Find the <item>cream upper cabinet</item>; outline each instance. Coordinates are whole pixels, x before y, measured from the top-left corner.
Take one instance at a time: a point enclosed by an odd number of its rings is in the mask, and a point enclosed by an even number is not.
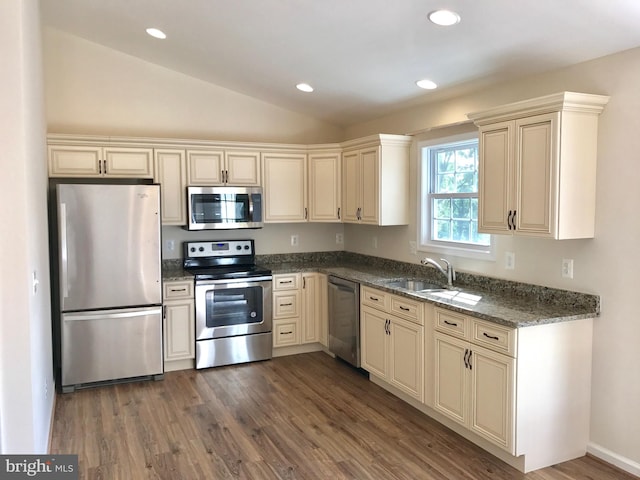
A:
[[[342,172],[342,222],[378,225],[403,225],[409,223],[409,147],[412,137],[397,135],[377,135],[343,143]]]
[[[315,222],[341,222],[341,155],[339,151],[333,152],[315,153],[309,153],[308,157],[309,171],[308,183],[309,197],[309,220]]]
[[[49,177],[101,177],[124,178],[153,178],[153,149],[149,148],[85,145],[69,145],[57,144],[48,146]]]
[[[260,153],[256,151],[232,150],[187,150],[188,184],[195,186],[214,186],[218,185],[239,186],[257,186],[261,185],[260,166]]]
[[[504,233],[560,239],[589,238],[594,236],[598,117],[610,97],[567,92],[507,105],[468,115],[479,127],[479,231],[486,233]]]
[[[186,187],[187,183],[186,174],[186,170],[185,151],[180,149],[155,149],[154,154],[154,182],[161,184],[161,201],[162,225],[186,225]]]
[[[264,223],[283,223],[306,222],[308,218],[307,195],[307,155],[303,153],[262,153],[264,187]]]

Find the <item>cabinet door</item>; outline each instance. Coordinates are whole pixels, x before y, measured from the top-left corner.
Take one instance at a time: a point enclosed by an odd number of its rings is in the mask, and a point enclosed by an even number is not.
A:
[[[186,225],[186,208],[185,204],[186,194],[186,173],[185,150],[160,149],[156,149],[154,153],[154,182],[161,184],[161,203],[162,225]]]
[[[184,301],[182,302],[167,302],[164,307],[164,358],[166,362],[170,361],[195,358],[194,309],[194,301]]]
[[[307,181],[306,154],[280,154],[270,153],[263,154],[264,184],[265,222],[306,222],[308,213],[306,203],[307,194],[306,189]]]
[[[423,327],[412,322],[393,317],[391,320],[389,337],[391,358],[388,378],[390,383],[419,401],[423,401]]]
[[[469,343],[440,333],[435,331],[434,336],[434,384],[434,409],[461,424],[467,425],[469,408],[469,385],[465,358],[468,351]]]
[[[342,162],[342,218],[343,222],[355,223],[359,223],[360,194],[361,183],[360,166],[360,157],[358,151],[352,151],[343,153]]]
[[[379,194],[380,190],[379,177],[379,148],[375,147],[369,149],[361,150],[360,154],[361,172],[360,202],[361,212],[360,219],[361,223],[376,225],[379,223]]]
[[[328,339],[328,276],[325,274],[318,274],[320,295],[319,299],[320,309],[320,316],[319,341],[323,346],[327,347],[329,346]]]
[[[361,326],[361,366],[370,373],[382,378],[386,379],[389,366],[389,344],[387,330],[387,317],[383,312],[377,311],[368,307],[362,307],[360,320]]]
[[[306,273],[302,275],[302,320],[301,343],[309,343],[318,342],[320,338],[321,304],[320,301],[320,283],[319,274],[313,273]]]
[[[341,165],[339,153],[329,153],[325,154],[309,154],[309,220],[317,222],[340,222],[341,177],[340,170]]]
[[[153,150],[145,148],[106,147],[104,147],[104,154],[105,168],[104,174],[111,177],[153,178]]]
[[[102,155],[102,150],[100,147],[70,146],[48,146],[49,177],[97,177],[101,176],[101,167],[100,163]]]
[[[546,237],[555,235],[556,215],[556,184],[558,176],[558,139],[559,113],[553,113],[516,120],[516,180],[517,184],[516,221],[516,232]]]
[[[471,403],[470,426],[471,430],[511,453],[515,455],[514,440],[515,384],[515,359],[499,353],[473,345],[473,351],[469,360],[471,379]]]
[[[187,150],[187,165],[188,185],[193,186],[211,186],[223,184],[223,176],[224,152],[215,150]]]
[[[227,185],[236,186],[258,186],[261,184],[260,165],[260,153],[251,151],[225,151],[226,167],[225,165],[226,176],[225,180]]]
[[[480,128],[479,134],[479,150],[478,193],[479,197],[478,230],[484,233],[508,233],[510,216],[512,211],[515,207],[512,206],[513,172],[512,160],[513,154],[513,122],[504,122]]]

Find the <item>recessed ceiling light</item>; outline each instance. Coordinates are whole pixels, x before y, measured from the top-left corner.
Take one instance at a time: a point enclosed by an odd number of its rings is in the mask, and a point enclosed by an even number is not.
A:
[[[297,84],[296,87],[297,89],[303,92],[309,93],[314,91],[313,87],[308,84],[304,83],[299,83],[301,84]]]
[[[166,39],[166,34],[160,30],[155,28],[147,28],[146,31],[150,36],[160,39]]]
[[[446,10],[438,10],[432,12],[428,14],[428,19],[433,23],[442,26],[451,26],[456,24],[460,22],[461,18],[458,14],[452,11]]]
[[[429,90],[435,89],[437,88],[437,84],[430,80],[426,79],[423,79],[416,82],[416,85],[421,88]]]

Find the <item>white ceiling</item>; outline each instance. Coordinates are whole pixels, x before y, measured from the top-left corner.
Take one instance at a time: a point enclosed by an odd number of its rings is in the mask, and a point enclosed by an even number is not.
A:
[[[454,96],[493,83],[553,69],[640,46],[640,0],[41,0],[43,24],[229,89],[339,125],[347,125],[380,116],[401,108]],[[425,20],[427,13],[440,7],[457,11],[463,20],[454,27],[439,27]],[[441,86],[435,92],[418,89],[414,81],[427,77]],[[160,27],[169,37],[159,41],[145,34],[146,27]],[[301,81],[315,86],[315,93],[305,95],[294,88]]]

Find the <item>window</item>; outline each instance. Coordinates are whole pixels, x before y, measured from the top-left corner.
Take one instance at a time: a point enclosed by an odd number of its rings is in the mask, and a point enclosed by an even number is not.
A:
[[[422,176],[420,206],[421,213],[420,244],[422,249],[464,256],[481,257],[492,256],[491,235],[478,233],[478,141],[475,135],[472,139],[467,134],[465,138],[447,139],[420,145]]]

